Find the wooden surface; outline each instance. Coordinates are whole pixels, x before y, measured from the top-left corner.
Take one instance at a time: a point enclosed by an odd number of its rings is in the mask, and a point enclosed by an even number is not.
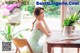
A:
[[[70,48],[68,47],[74,48],[78,48],[79,50],[80,46],[80,31],[74,31],[74,34],[73,32],[71,36],[66,36],[62,34],[62,31],[54,31],[52,36],[48,38],[47,39],[46,43],[47,41],[47,47],[48,53],[51,53],[51,48],[54,47],[59,47],[64,48],[62,47]],[[79,53],[79,51],[77,52]]]

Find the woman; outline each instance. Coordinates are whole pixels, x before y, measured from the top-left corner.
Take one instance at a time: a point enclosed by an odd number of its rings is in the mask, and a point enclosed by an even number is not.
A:
[[[39,40],[42,36],[44,33],[48,38],[50,35],[51,34],[49,29],[44,19],[44,9],[40,7],[36,7],[38,8],[35,8],[34,13],[35,18],[36,17],[35,21],[33,22],[32,35],[31,39],[30,40],[30,44],[34,53],[41,53],[42,51],[42,45],[41,47],[38,43]]]

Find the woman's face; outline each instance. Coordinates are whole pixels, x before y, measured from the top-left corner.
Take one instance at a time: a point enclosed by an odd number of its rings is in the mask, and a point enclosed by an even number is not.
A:
[[[42,20],[44,16],[44,10],[40,10],[39,19]]]

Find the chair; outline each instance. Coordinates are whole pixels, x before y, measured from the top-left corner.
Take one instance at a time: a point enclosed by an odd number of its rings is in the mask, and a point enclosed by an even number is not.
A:
[[[34,53],[33,52],[27,40],[25,39],[14,38],[13,41],[16,47],[16,52],[15,53],[19,52],[20,53],[21,53],[19,49],[19,46],[21,48],[25,46],[29,46],[28,47],[30,51],[30,53]]]

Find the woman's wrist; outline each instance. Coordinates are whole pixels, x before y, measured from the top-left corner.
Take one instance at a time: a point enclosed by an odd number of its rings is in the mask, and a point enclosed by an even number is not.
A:
[[[48,33],[50,34],[46,37],[50,37],[52,34],[53,33]]]

